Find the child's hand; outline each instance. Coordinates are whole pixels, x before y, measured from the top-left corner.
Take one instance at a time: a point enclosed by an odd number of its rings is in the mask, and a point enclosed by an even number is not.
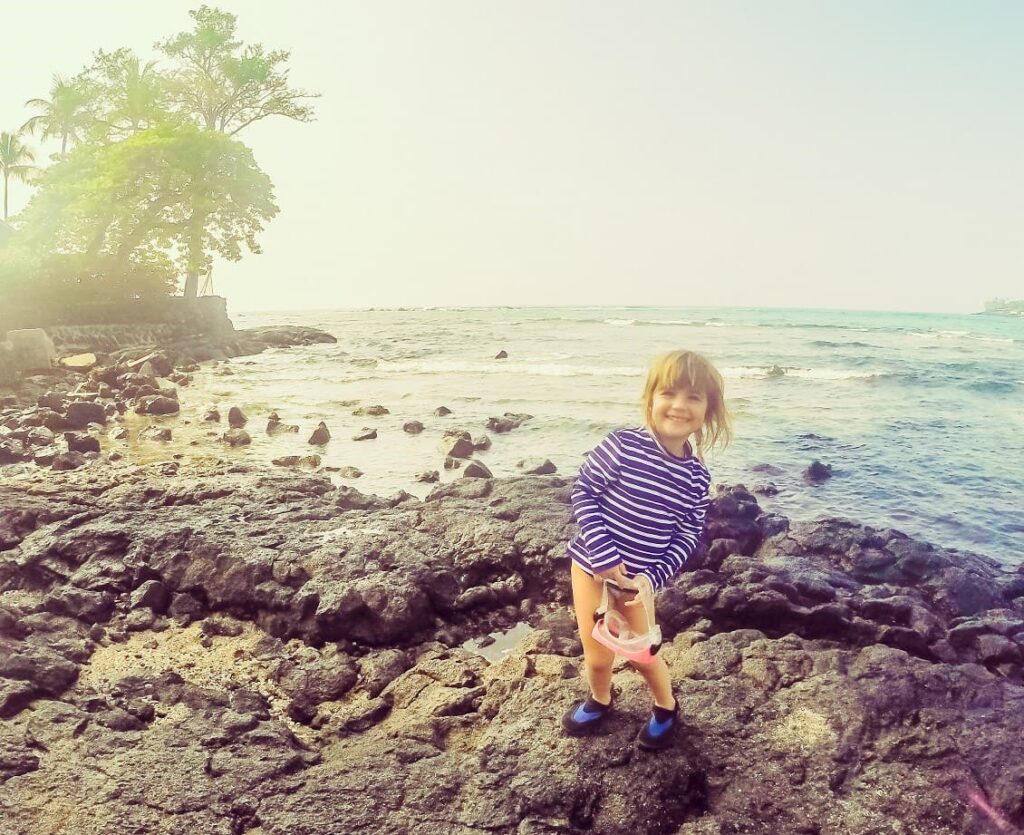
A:
[[[631,607],[641,605],[643,605],[645,594],[653,594],[653,589],[648,578],[643,575],[638,575],[638,580],[629,580],[632,589],[636,589],[637,593],[632,599],[625,602],[625,606]]]
[[[634,580],[626,575],[624,570],[621,564],[613,568],[599,574],[603,579],[611,581],[624,590],[638,590],[638,586]]]

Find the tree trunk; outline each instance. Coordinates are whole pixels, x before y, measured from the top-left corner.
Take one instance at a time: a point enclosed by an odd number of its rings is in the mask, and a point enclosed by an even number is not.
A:
[[[8,218],[8,179],[9,175],[5,169],[4,176],[4,221],[6,222]]]
[[[187,273],[183,293],[185,299],[194,300],[198,297],[198,285],[200,269],[202,262],[203,231],[205,222],[205,215],[194,213],[190,220],[190,230],[188,240],[188,248],[189,252]]]
[[[194,269],[189,269],[185,282],[183,294],[185,299],[196,300],[198,293],[198,270]]]

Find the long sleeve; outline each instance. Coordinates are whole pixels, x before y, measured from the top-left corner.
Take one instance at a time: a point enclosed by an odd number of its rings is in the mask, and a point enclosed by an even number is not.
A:
[[[605,524],[598,498],[609,485],[619,479],[621,447],[615,433],[611,433],[590,453],[581,468],[571,495],[573,511],[593,569],[598,572],[613,568],[623,562],[618,549]]]
[[[705,526],[705,520],[709,501],[709,497],[705,489],[704,495],[694,503],[693,508],[678,520],[665,554],[667,572],[665,580],[679,572],[696,549]]]

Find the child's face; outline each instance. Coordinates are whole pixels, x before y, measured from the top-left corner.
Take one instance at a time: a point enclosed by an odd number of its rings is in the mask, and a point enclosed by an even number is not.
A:
[[[707,408],[707,399],[704,393],[680,384],[670,387],[660,387],[655,390],[651,406],[651,425],[664,444],[680,448],[689,437],[703,426]]]

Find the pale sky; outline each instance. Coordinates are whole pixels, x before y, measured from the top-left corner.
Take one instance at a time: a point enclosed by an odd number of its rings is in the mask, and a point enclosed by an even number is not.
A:
[[[1024,297],[1024,4],[1012,2],[794,0],[733,2],[560,2],[556,0],[466,0],[256,3],[228,0],[211,4],[237,14],[242,39],[292,51],[292,84],[320,92],[315,123],[265,122],[240,133],[274,183],[281,212],[260,237],[265,254],[215,266],[215,290],[229,297],[232,310],[445,305],[723,305],[974,312],[991,296]],[[53,73],[74,75],[98,48],[130,47],[150,59],[154,42],[191,27],[186,11],[200,2],[116,0],[8,4],[3,17],[5,72],[0,91],[0,127],[12,131],[29,116],[24,100],[47,96]],[[21,208],[29,192],[19,182],[11,185],[11,212]]]

